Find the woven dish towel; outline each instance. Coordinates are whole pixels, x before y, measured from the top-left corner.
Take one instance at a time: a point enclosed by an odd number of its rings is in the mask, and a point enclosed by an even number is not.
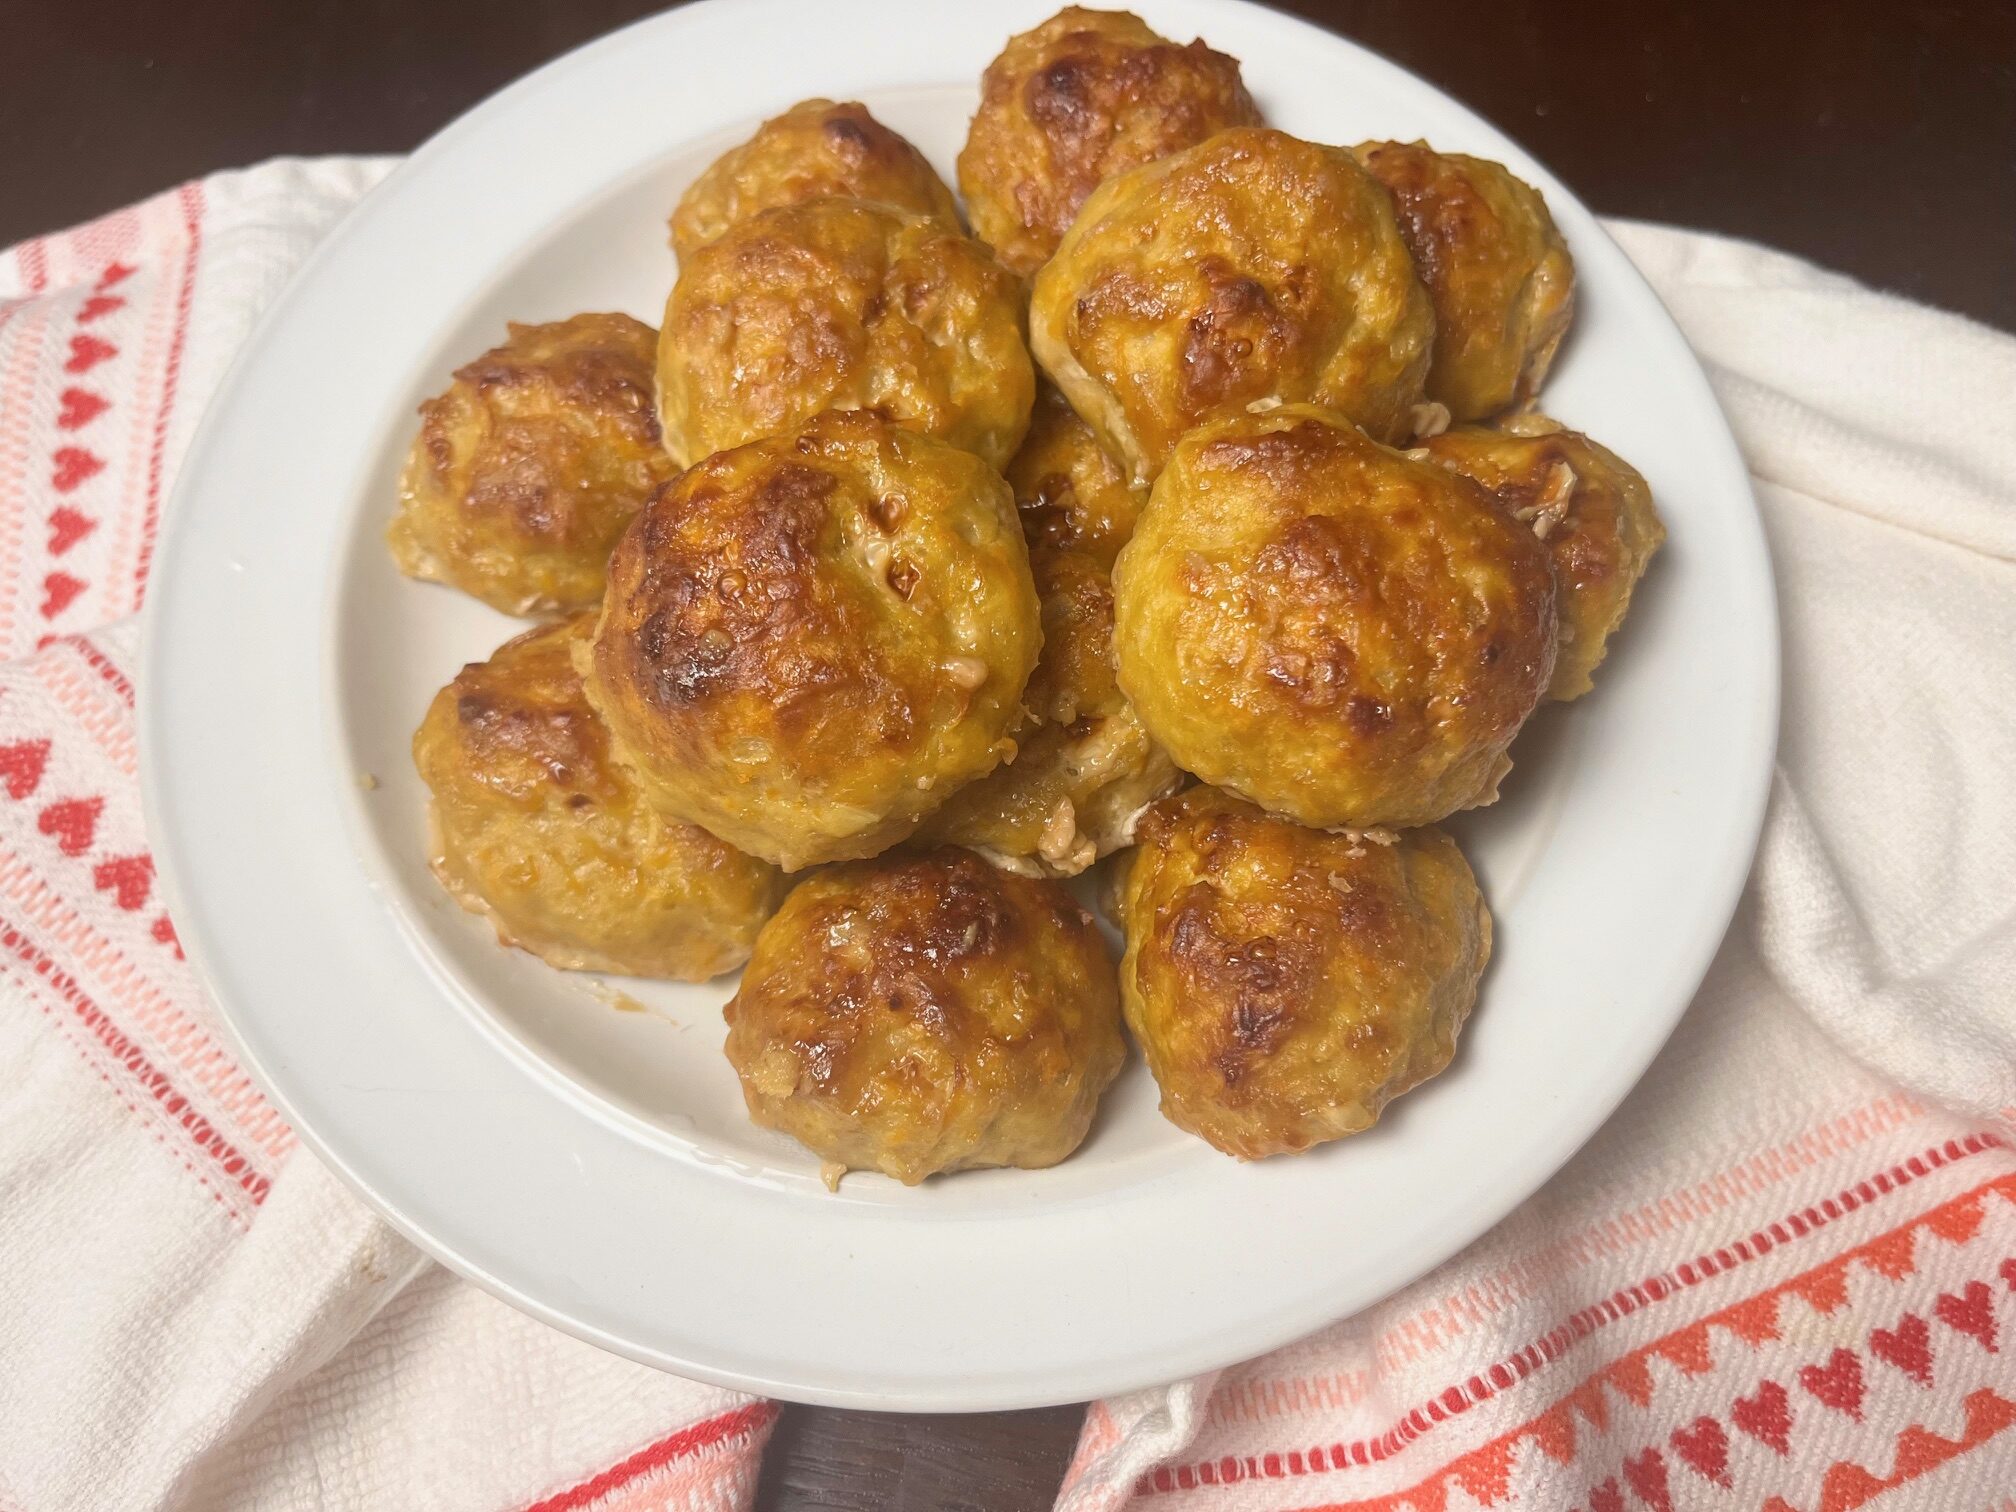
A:
[[[2016,341],[1745,245],[1637,225],[1612,227],[1702,352],[1754,471],[1776,559],[1786,642],[1786,704],[1778,784],[1752,885],[1718,962],[1677,1036],[1615,1119],[1555,1181],[1473,1248],[1377,1308],[1258,1362],[1092,1407],[1061,1508],[1530,1508],[2007,1509],[2016,1487],[2016,807]],[[138,811],[132,707],[138,609],[173,468],[225,363],[304,253],[390,164],[324,159],[223,174],[0,256],[0,1067],[0,1512],[160,1508],[735,1509],[748,1504],[772,1405],[655,1374],[558,1335],[435,1268],[319,1168],[235,1064],[163,912]]]

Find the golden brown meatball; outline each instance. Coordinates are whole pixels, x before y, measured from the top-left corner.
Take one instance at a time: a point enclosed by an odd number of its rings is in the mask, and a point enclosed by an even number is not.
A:
[[[1047,1167],[1064,1159],[1082,1142],[1101,1094],[1125,1059],[1112,964],[1093,921],[1057,883],[1004,874],[968,852],[947,848],[920,855],[902,854],[825,870],[800,884],[760,936],[739,991],[726,1007],[728,1053],[755,1123],[790,1134],[822,1158],[829,1186],[847,1169],[875,1169],[912,1185],[935,1173],[991,1166]]]
[[[1041,645],[1037,599],[1010,492],[998,475],[970,454],[860,411],[820,415],[796,434],[714,454],[665,487],[638,518],[612,558],[609,596],[595,637],[587,690],[648,790],[667,810],[787,869],[870,855],[909,835],[927,811],[1011,753],[1024,689]]]
[[[1052,384],[1040,383],[1029,434],[1004,471],[1022,515],[1024,531],[1031,544],[1084,553],[1109,570],[1119,549],[1130,535],[1146,493],[1130,484],[1127,474]]]
[[[1434,317],[1399,233],[1390,198],[1342,149],[1317,146],[1271,130],[1242,128],[1109,180],[1097,190],[1034,285],[1031,318],[1035,356],[1074,407],[1137,480],[1153,479],[1184,432],[1209,419],[1276,402],[1314,402],[1339,410],[1381,440],[1408,434],[1428,364]]]
[[[671,220],[672,244],[681,260],[737,223],[763,210],[823,197],[850,197],[882,202],[959,225],[957,207],[948,188],[919,151],[908,140],[877,121],[863,104],[812,98],[763,123],[750,140],[722,155],[683,194]]]
[[[401,504],[387,536],[396,563],[408,576],[450,584],[509,614],[574,612],[599,603],[612,546],[653,488],[674,469],[662,450],[652,398],[652,365],[657,333],[624,314],[588,314],[546,325],[510,324],[508,341],[459,369],[447,391],[421,405],[422,424],[401,479]]]
[[[1028,276],[1047,260],[1091,193],[1107,177],[1201,142],[1223,128],[1260,124],[1259,113],[1241,80],[1239,62],[1196,41],[1182,47],[1161,36],[1130,12],[1090,10],[1072,6],[1010,41],[982,76],[982,97],[956,168],[976,231],[1012,271]]]
[[[1666,534],[1645,478],[1613,452],[1541,415],[1508,418],[1498,429],[1457,428],[1427,442],[1430,458],[1482,484],[1513,517],[1530,523],[1545,545],[1554,569],[1559,604],[1560,644],[1548,692],[1556,700],[1571,700],[1591,690],[1593,669],[1603,660],[1608,639],[1625,617],[1634,588]]]
[[[1113,609],[1109,576],[1088,556],[1039,547],[1032,550],[1032,568],[1042,604],[1043,650],[1023,700],[1031,719],[1018,734],[1018,752],[1010,763],[959,790],[925,823],[919,839],[969,846],[1011,870],[1071,877],[1130,841],[1134,820],[1146,804],[1175,787],[1182,775],[1147,735],[1115,680],[1112,649]]]
[[[1183,438],[1114,571],[1119,680],[1145,726],[1184,770],[1312,826],[1411,826],[1490,800],[1507,765],[1503,752],[1548,685],[1557,637],[1555,590],[1544,546],[1466,478],[1378,445],[1336,413],[1293,405],[1214,423]]]
[[[668,304],[656,367],[659,410],[668,449],[685,464],[762,437],[784,434],[828,408],[881,408],[897,421],[973,452],[998,469],[1011,457],[1027,429],[1035,389],[1019,283],[976,243],[942,220],[860,200],[823,199],[772,209],[742,221],[686,259]]]
[[[1360,161],[1393,195],[1402,235],[1433,304],[1436,329],[1426,397],[1445,406],[1457,421],[1480,419],[1529,401],[1538,391],[1573,314],[1574,264],[1540,194],[1494,161],[1431,150],[1425,143],[1365,143],[1355,150]]]
[[[488,916],[503,943],[520,946],[558,967],[697,981],[728,971],[747,958],[759,927],[780,902],[785,886],[776,868],[736,851],[699,828],[663,816],[611,756],[606,730],[586,701],[570,652],[586,640],[593,616],[585,617],[535,629],[505,644],[486,662],[469,665],[435,697],[412,743],[416,766],[432,793],[433,867],[445,887],[468,910]]]
[[[1370,1128],[1387,1102],[1447,1067],[1491,950],[1491,921],[1470,869],[1453,841],[1437,829],[1412,830],[1384,845],[1297,826],[1211,788],[1195,788],[1150,808],[1120,887],[1118,909],[1127,944],[1120,972],[1124,1013],[1161,1090],[1164,1116],[1227,1153],[1246,1160],[1293,1152]]]

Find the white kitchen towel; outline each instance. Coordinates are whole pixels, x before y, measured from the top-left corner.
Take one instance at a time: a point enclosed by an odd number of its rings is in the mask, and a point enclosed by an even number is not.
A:
[[[1590,1512],[1705,1507],[1997,1507],[2016,1481],[2016,1162],[2007,1143],[2016,1115],[2016,799],[2016,341],[1745,245],[1640,225],[1613,226],[1705,357],[1759,482],[1784,606],[1787,697],[1780,772],[1760,862],[1732,936],[1677,1037],[1615,1120],[1560,1177],[1471,1250],[1359,1318],[1219,1376],[1095,1405],[1062,1498],[1065,1507],[1578,1507]],[[0,253],[0,1067],[0,1508],[731,1508],[746,1504],[772,1407],[630,1366],[527,1320],[428,1263],[307,1157],[236,1065],[174,943],[139,822],[131,712],[134,628],[168,480],[222,367],[305,251],[390,164],[329,159],[219,175],[74,231]]]
[[[163,913],[140,820],[132,712],[136,625],[160,509],[178,457],[224,367],[289,273],[389,162],[281,162],[206,179],[71,232],[0,252],[0,1076],[0,1509],[10,1512],[113,1512],[152,1508],[392,1509],[737,1509],[747,1505],[774,1407],[627,1363],[530,1320],[433,1266],[307,1155],[237,1065]]]
[[[1539,1194],[1460,1256],[1383,1303],[1286,1350],[1203,1379],[1095,1406],[1060,1506],[1222,1512],[1314,1506],[1449,1512],[1477,1507],[1835,1512],[1862,1506],[2000,1512],[2016,1503],[2016,951],[2016,339],[1744,243],[1641,225],[1610,225],[1702,356],[1748,461],[1770,539],[1782,615],[1785,695],[1778,773],[1748,893],[1713,970],[1677,1034],[1612,1122]]]

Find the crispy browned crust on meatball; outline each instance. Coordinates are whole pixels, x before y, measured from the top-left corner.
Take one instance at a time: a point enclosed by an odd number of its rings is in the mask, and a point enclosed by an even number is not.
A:
[[[1554,582],[1544,546],[1467,478],[1374,443],[1339,415],[1304,405],[1216,422],[1183,438],[1114,570],[1118,680],[1145,726],[1183,769],[1311,826],[1423,825],[1494,797],[1506,747],[1549,685],[1557,632]]]
[[[787,869],[870,855],[909,835],[926,812],[1013,752],[1022,694],[1040,647],[1039,607],[1010,492],[998,475],[971,454],[859,411],[822,414],[796,434],[714,454],[662,489],[634,524],[612,558],[609,594],[595,638],[587,688],[642,782],[667,810]]]
[[[490,918],[502,943],[517,945],[558,967],[700,981],[731,969],[746,959],[759,927],[782,899],[784,883],[778,870],[656,810],[611,753],[605,728],[586,700],[570,653],[590,633],[592,615],[528,631],[502,646],[485,662],[470,664],[434,698],[412,744],[416,767],[432,792],[433,868],[445,887],[465,908]]]
[[[880,408],[899,422],[976,453],[998,469],[1011,457],[1026,431],[1034,395],[1034,370],[1027,350],[1021,284],[974,241],[944,220],[857,199],[828,198],[770,209],[741,221],[685,260],[669,301],[658,354],[657,393],[666,446],[689,465],[714,452],[790,431],[828,408]]]
[[[791,1135],[821,1157],[831,1183],[846,1169],[875,1169],[912,1185],[935,1173],[991,1166],[1046,1167],[1064,1159],[1082,1142],[1101,1094],[1125,1060],[1112,963],[1093,921],[1057,883],[1003,874],[969,852],[947,848],[923,854],[900,854],[824,870],[799,885],[761,935],[736,997],[726,1007],[726,1054],[740,1076],[752,1120]]]
[[[1028,435],[1004,471],[1019,508],[1030,545],[1084,553],[1108,569],[1133,528],[1146,492],[1130,484],[1126,470],[1102,445],[1053,384],[1040,383]]]
[[[814,98],[762,123],[750,140],[720,156],[683,194],[671,219],[671,240],[681,260],[743,219],[767,209],[825,197],[850,197],[882,202],[959,225],[957,206],[948,188],[920,152],[908,140],[876,120],[863,104]]]
[[[1092,190],[1110,176],[1203,141],[1228,127],[1258,125],[1262,118],[1240,78],[1239,62],[1197,41],[1181,46],[1161,36],[1130,12],[1091,10],[1073,6],[1010,41],[982,75],[982,97],[956,168],[976,232],[1013,272],[1030,275],[1052,254]]]
[[[1507,513],[1529,524],[1544,541],[1559,590],[1560,643],[1548,696],[1569,701],[1590,691],[1609,638],[1625,618],[1635,587],[1666,535],[1644,477],[1609,449],[1539,414],[1509,418],[1497,429],[1460,427],[1426,442],[1430,457],[1481,484]]]
[[[1434,306],[1436,329],[1426,397],[1447,407],[1457,421],[1481,419],[1530,401],[1539,390],[1574,311],[1574,265],[1540,193],[1494,161],[1429,149],[1426,143],[1375,142],[1355,148],[1359,160],[1393,195],[1402,235]]]
[[[1134,819],[1149,802],[1174,788],[1182,776],[1142,727],[1116,681],[1112,648],[1113,607],[1109,577],[1096,561],[1081,554],[1038,547],[1032,550],[1032,568],[1042,604],[1043,649],[1023,699],[1029,718],[1017,735],[1018,752],[1011,762],[961,789],[924,823],[919,840],[967,845],[1009,869],[1052,876],[1072,876],[1130,841]]]
[[[1124,1013],[1161,1090],[1164,1116],[1228,1154],[1247,1160],[1294,1152],[1369,1128],[1389,1101],[1447,1067],[1491,950],[1491,920],[1470,869],[1453,841],[1437,829],[1412,830],[1383,845],[1304,828],[1210,788],[1195,788],[1150,808],[1119,890],[1118,911],[1127,942],[1120,975]]]
[[[386,537],[396,563],[408,576],[450,584],[507,613],[544,615],[590,608],[601,599],[608,556],[617,538],[654,487],[674,469],[662,450],[651,393],[656,332],[624,314],[586,314],[548,325],[510,324],[508,341],[457,370],[449,389],[420,406],[421,424],[400,482],[400,506]]]
[[[1242,127],[1107,181],[1092,196],[1056,254],[1035,278],[1030,320],[1033,349],[1044,370],[1135,479],[1153,479],[1181,435],[1207,420],[1278,402],[1315,402],[1339,410],[1381,440],[1408,434],[1428,367],[1434,316],[1400,235],[1391,197],[1343,150],[1304,142],[1277,131]]]

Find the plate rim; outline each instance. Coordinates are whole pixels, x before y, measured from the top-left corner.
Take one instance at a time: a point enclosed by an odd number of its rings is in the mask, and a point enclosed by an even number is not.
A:
[[[183,458],[157,548],[157,571],[145,608],[137,717],[143,809],[163,891],[192,967],[217,1006],[224,1031],[244,1067],[308,1149],[418,1248],[517,1308],[613,1352],[716,1384],[801,1401],[919,1411],[999,1410],[1078,1400],[1181,1377],[1258,1355],[1349,1314],[1335,1310],[1296,1313],[1264,1337],[1249,1336],[1232,1352],[1200,1333],[1188,1349],[1162,1348],[1151,1373],[1134,1364],[1084,1371],[1054,1386],[994,1385],[970,1393],[775,1379],[643,1347],[515,1283],[431,1232],[427,1222],[390,1201],[299,1107],[290,1069],[277,1074],[220,984],[232,976],[185,868],[189,857],[163,839],[179,829],[169,795],[168,752],[174,744],[168,624],[178,605],[171,572],[197,529],[191,501],[251,374],[296,306],[394,188],[409,182],[541,89],[635,43],[640,34],[688,30],[733,8],[742,16],[801,9],[806,0],[700,0],[692,5],[639,20],[554,59],[474,106],[426,142],[356,204],[310,254],[228,364]],[[1426,1252],[1359,1287],[1349,1313],[1368,1307],[1457,1253],[1539,1189],[1603,1126],[1645,1073],[1698,990],[1738,904],[1763,821],[1775,751],[1780,696],[1779,623],[1767,544],[1735,439],[1690,351],[1691,366],[1739,479],[1755,549],[1752,562],[1768,643],[1759,645],[1750,788],[1730,801],[1733,835],[1704,886],[1714,924],[1698,921],[1685,968],[1674,971],[1660,1011],[1646,1014],[1624,1073],[1610,1075],[1604,1093],[1582,1101],[1533,1161],[1546,1170],[1498,1204],[1487,1204],[1447,1230]],[[1359,66],[1386,72],[1425,92],[1491,139],[1509,138],[1446,93],[1348,38],[1245,0],[1166,0],[1140,9],[1256,14],[1317,44],[1349,51]],[[1587,211],[1586,220],[1656,304],[1657,296]],[[1542,169],[1550,190],[1582,210],[1581,202]],[[331,572],[326,588],[338,592],[341,574]]]

